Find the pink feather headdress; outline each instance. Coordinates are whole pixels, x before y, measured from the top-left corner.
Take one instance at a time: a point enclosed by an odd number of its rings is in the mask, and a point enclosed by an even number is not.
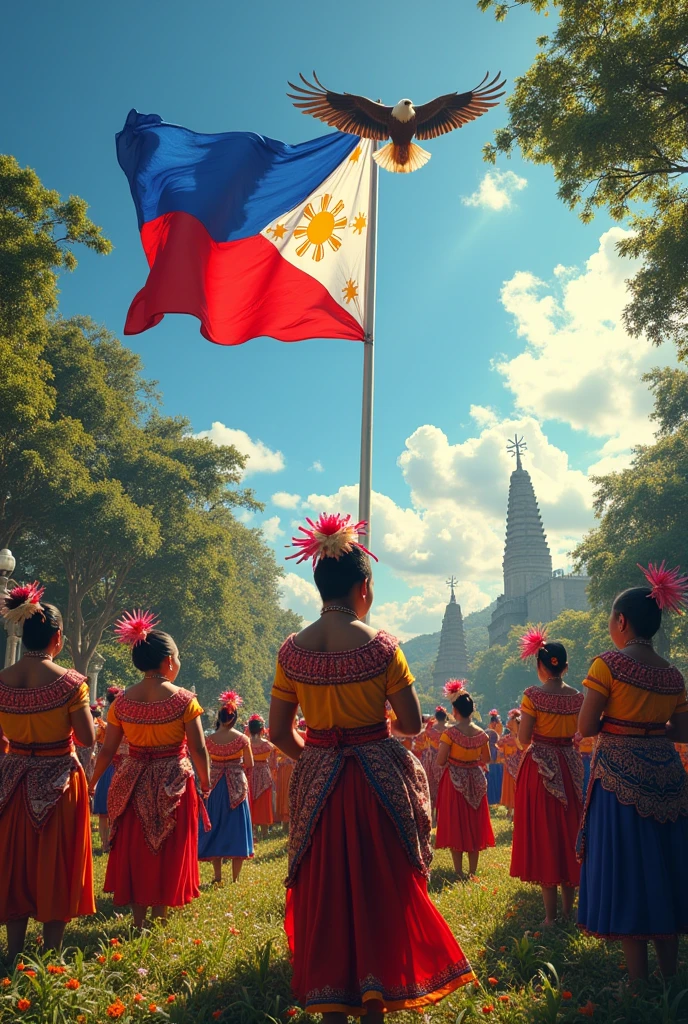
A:
[[[445,683],[443,688],[443,692],[446,697],[450,699],[454,699],[459,694],[466,691],[468,681],[460,679],[453,679],[455,680],[450,680]]]
[[[536,657],[538,653],[545,645],[547,638],[547,634],[546,629],[541,625],[529,628],[522,636],[519,641],[521,659],[525,660],[531,657]]]
[[[331,557],[337,559],[357,547],[376,561],[377,557],[360,543],[359,538],[365,535],[367,524],[364,520],[353,524],[351,515],[343,516],[339,513],[331,514],[322,513],[315,523],[310,518],[306,520],[310,528],[298,526],[304,537],[292,537],[292,543],[298,550],[286,559],[297,559],[297,564],[311,558],[314,568],[321,559]]]
[[[153,613],[149,611],[135,610],[131,613],[125,612],[115,625],[114,632],[118,641],[132,648],[138,644],[145,641],[150,632],[157,626],[159,621]]]
[[[243,699],[236,691],[228,690],[220,694],[219,699],[220,704],[231,714],[235,713],[244,703]]]
[[[10,623],[21,624],[36,614],[42,612],[41,601],[46,589],[40,585],[37,580],[32,583],[14,587],[5,598],[1,613]]]
[[[507,716],[507,720],[510,720],[516,717],[520,717],[520,708],[513,708],[509,710]]]
[[[682,606],[686,604],[688,592],[688,576],[680,576],[680,566],[670,570],[666,568],[666,563],[664,559],[660,565],[655,565],[650,562],[646,568],[638,564],[649,584],[651,589],[649,596],[653,598],[661,610],[667,609],[682,614]]]
[[[264,723],[264,719],[260,714],[256,713],[254,713],[249,717],[248,722],[257,721]]]
[[[500,718],[499,713],[497,709],[494,708],[489,711],[489,716],[491,717],[495,717]]]
[[[116,698],[118,696],[123,692],[123,688],[115,685],[111,685],[107,687],[106,693]]]

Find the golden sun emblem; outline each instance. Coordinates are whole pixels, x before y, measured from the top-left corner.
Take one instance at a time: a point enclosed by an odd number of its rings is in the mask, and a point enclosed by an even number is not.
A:
[[[352,229],[360,235],[362,235],[363,231],[367,226],[367,219],[364,213],[359,212],[358,216],[352,220],[350,225]]]
[[[343,296],[347,305],[352,301],[358,297],[358,290],[357,283],[353,279],[349,279],[342,291]]]
[[[344,204],[341,200],[336,202],[335,206],[330,210],[331,195],[325,193],[320,200],[320,210],[316,213],[312,204],[308,203],[304,210],[304,216],[308,224],[300,225],[294,232],[294,239],[304,238],[303,242],[296,248],[296,255],[302,256],[309,252],[313,245],[314,249],[312,257],[314,261],[319,262],[324,258],[326,242],[335,253],[340,247],[343,240],[334,232],[347,226],[347,217],[340,216],[344,209]]]

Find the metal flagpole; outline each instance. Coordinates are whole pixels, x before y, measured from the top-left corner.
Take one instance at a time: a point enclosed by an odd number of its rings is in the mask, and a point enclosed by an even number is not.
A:
[[[373,447],[374,362],[375,305],[376,297],[377,220],[378,210],[378,179],[379,169],[371,153],[370,205],[369,209],[368,242],[366,257],[364,348],[360,472],[359,495],[359,519],[368,522],[365,545],[370,548],[371,536],[372,459]],[[373,141],[372,154],[377,148],[377,142]]]

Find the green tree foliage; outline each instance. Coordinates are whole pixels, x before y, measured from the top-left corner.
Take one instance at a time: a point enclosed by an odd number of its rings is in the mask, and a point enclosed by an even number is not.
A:
[[[63,202],[57,192],[45,188],[33,170],[20,167],[13,157],[0,155],[0,373],[0,543],[8,547],[29,523],[46,514],[50,505],[40,499],[47,482],[63,493],[75,493],[85,480],[79,457],[80,449],[87,443],[77,421],[65,417],[53,418],[57,396],[49,364],[42,355],[57,305],[59,272],[77,265],[73,249],[79,245],[100,253],[107,253],[112,246],[87,216],[87,203],[74,196]]]
[[[601,207],[617,220],[626,220],[634,234],[619,245],[620,252],[643,260],[643,266],[630,281],[631,301],[625,312],[626,326],[635,335],[644,334],[657,344],[669,339],[676,342],[682,354],[688,352],[688,190],[682,181],[688,169],[686,126],[688,115],[688,3],[684,0],[551,0],[523,0],[509,5],[496,0],[478,0],[481,10],[493,9],[501,20],[511,7],[528,6],[539,12],[556,11],[557,19],[553,33],[538,40],[540,51],[529,70],[517,80],[508,102],[509,124],[496,132],[494,144],[486,146],[485,155],[490,162],[518,147],[526,159],[553,167],[560,198],[572,209],[577,207],[586,221]]]

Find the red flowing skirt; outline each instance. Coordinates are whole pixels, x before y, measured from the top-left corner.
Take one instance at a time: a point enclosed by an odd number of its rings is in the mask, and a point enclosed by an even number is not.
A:
[[[449,771],[445,771],[439,785],[437,808],[437,828],[435,846],[437,850],[447,848],[463,852],[476,852],[496,845],[486,795],[482,800],[477,809],[472,808],[462,794],[457,791],[452,782]]]
[[[428,897],[426,880],[409,862],[391,820],[378,801],[354,758],[346,758],[344,768],[322,811],[309,848],[300,865],[293,888],[288,889],[285,928],[293,958],[293,994],[309,1013],[340,1012],[355,1016],[382,1009],[393,1011],[431,1005],[476,977],[447,924]]]
[[[177,808],[175,829],[164,842],[158,854],[154,854],[146,843],[140,821],[131,802],[120,820],[109,857],[103,891],[113,893],[113,903],[118,906],[132,904],[175,907],[185,905],[200,895],[198,860],[198,795],[191,779]]]
[[[518,775],[515,798],[513,841],[510,872],[511,876],[543,886],[579,886],[580,868],[575,851],[582,810],[581,800],[575,788],[566,763],[560,758],[565,792],[568,802],[566,806],[546,789],[530,751],[526,751]]]
[[[272,795],[272,787],[266,790],[255,800],[250,800],[251,817],[253,825],[262,826],[272,825],[274,821]]]
[[[0,922],[31,917],[43,923],[51,921],[68,921],[75,917],[96,913],[93,885],[90,816],[87,780],[80,766],[71,776],[68,786],[40,832],[35,830],[27,814],[24,799],[24,782],[20,783],[0,818]]]

